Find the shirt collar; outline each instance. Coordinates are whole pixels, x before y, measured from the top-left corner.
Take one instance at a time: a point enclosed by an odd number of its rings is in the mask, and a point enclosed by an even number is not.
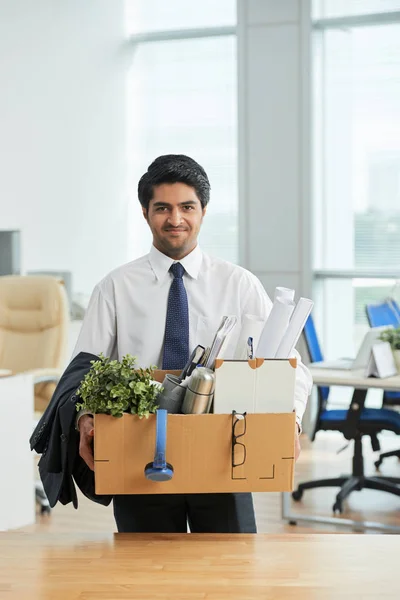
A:
[[[192,252],[179,261],[176,261],[161,252],[152,245],[149,255],[149,261],[152,269],[157,279],[160,280],[164,279],[168,272],[171,266],[175,262],[180,262],[189,276],[194,279],[198,278],[203,256],[202,251],[198,245],[195,248]]]

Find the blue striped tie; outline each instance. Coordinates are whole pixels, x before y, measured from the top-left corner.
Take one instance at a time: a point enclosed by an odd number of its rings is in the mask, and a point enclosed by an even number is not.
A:
[[[189,315],[187,295],[183,280],[183,276],[185,270],[181,263],[177,262],[170,267],[170,271],[174,277],[170,287],[167,310],[164,342],[163,359],[163,364],[162,368],[166,370],[181,370],[185,365],[189,357]]]

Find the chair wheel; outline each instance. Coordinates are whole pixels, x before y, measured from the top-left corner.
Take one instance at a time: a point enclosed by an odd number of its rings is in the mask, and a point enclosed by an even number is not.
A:
[[[292,526],[297,526],[297,521],[291,520],[287,523]]]
[[[50,514],[51,513],[51,509],[50,506],[41,506],[40,510],[40,514],[42,515],[46,514]]]
[[[342,514],[343,513],[343,509],[342,502],[340,501],[336,501],[333,506],[333,513],[338,513]]]
[[[303,493],[304,492],[300,489],[298,489],[293,492],[292,493],[292,498],[296,501],[300,501],[302,497]]]
[[[380,459],[378,460],[374,463],[374,464],[376,468],[376,469],[380,469],[379,468],[382,463],[382,460]]]

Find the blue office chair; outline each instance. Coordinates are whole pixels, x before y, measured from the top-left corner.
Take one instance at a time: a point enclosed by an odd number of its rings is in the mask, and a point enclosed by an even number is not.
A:
[[[366,306],[366,310],[367,318],[371,327],[375,327],[387,325],[392,325],[395,327],[400,327],[400,308],[396,301],[392,299],[388,299],[383,302],[375,304],[370,304]],[[383,406],[393,406],[400,405],[400,392],[391,392],[385,391],[383,395]],[[381,453],[378,460],[375,463],[376,468],[379,468],[383,460],[386,458],[394,456],[400,458],[400,449],[388,452]]]
[[[388,492],[400,496],[400,478],[384,477],[365,477],[364,472],[364,463],[362,451],[362,437],[366,435],[370,437],[373,449],[379,450],[378,434],[385,429],[400,434],[400,414],[388,409],[365,409],[364,404],[367,390],[355,389],[349,409],[333,410],[328,408],[329,387],[318,387],[318,410],[315,428],[311,439],[314,440],[317,432],[321,430],[328,431],[340,431],[347,440],[354,440],[354,450],[351,475],[333,478],[317,480],[301,483],[292,494],[293,500],[300,501],[305,490],[320,487],[340,487],[333,508],[333,512],[343,512],[343,501],[354,491],[360,491],[365,488]],[[303,333],[311,362],[320,362],[323,357],[312,316],[310,315],[306,323]]]
[[[397,328],[400,324],[400,308],[397,302],[392,299],[388,299],[379,303],[366,305],[366,313],[369,324],[372,327],[376,327],[388,325],[392,325]]]

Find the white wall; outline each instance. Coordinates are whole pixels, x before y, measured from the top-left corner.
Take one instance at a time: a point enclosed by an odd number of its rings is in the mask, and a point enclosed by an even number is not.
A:
[[[130,259],[127,255],[127,232],[128,200],[126,192],[125,157],[125,71],[127,63],[123,47],[124,23],[124,0],[1,0],[0,9],[0,229],[16,228],[22,230],[22,265],[24,270],[72,270],[74,291],[89,293],[96,282],[112,268]]]
[[[310,4],[308,0],[238,0],[239,122],[239,183],[241,264],[255,273],[271,295],[277,285],[293,287],[299,295],[311,295],[311,283],[310,134]]]

